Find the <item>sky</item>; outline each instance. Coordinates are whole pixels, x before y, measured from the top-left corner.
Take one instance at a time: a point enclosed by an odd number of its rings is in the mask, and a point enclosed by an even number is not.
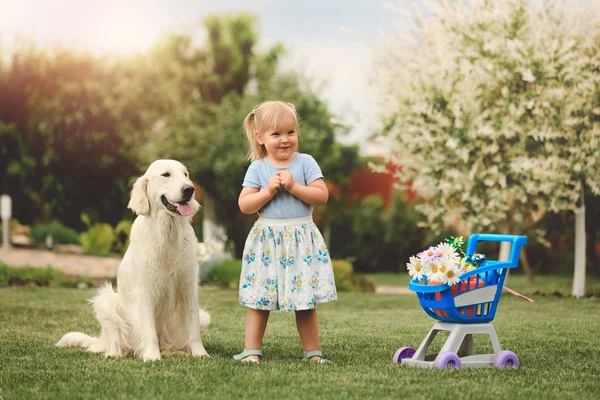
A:
[[[393,33],[401,17],[384,7],[383,0],[193,0],[0,0],[0,48],[11,50],[21,39],[32,40],[40,46],[59,45],[98,53],[109,52],[138,52],[146,50],[165,32],[193,32],[204,16],[213,13],[231,13],[246,12],[258,16],[259,48],[264,48],[281,41],[289,51],[289,56],[283,61],[283,67],[303,71],[312,79],[316,88],[321,88],[323,98],[329,103],[331,112],[354,127],[349,135],[338,139],[347,143],[360,143],[364,153],[369,153],[366,139],[375,127],[376,119],[372,107],[373,101],[369,84],[373,47],[378,45],[380,32]]]

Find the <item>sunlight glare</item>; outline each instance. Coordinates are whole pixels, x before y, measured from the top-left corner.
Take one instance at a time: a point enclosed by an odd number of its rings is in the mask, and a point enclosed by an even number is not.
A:
[[[12,48],[18,40],[33,41],[39,46],[48,47],[60,46],[97,53],[114,52],[122,53],[139,52],[148,49],[161,35],[161,28],[157,16],[157,9],[152,9],[154,2],[138,0],[123,1],[115,0],[96,1],[58,0],[51,2],[44,0],[24,0],[18,1],[0,0],[0,45]]]

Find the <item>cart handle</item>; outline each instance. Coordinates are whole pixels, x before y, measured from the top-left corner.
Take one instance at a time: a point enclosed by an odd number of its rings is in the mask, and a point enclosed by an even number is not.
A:
[[[508,263],[511,265],[508,267],[516,267],[518,264],[521,247],[527,244],[527,237],[525,236],[497,234],[474,234],[469,237],[466,253],[467,256],[475,254],[477,243],[483,241],[511,242],[512,244]]]

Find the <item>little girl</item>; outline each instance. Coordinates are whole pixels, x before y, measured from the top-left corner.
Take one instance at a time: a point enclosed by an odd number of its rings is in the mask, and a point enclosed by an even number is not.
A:
[[[241,211],[246,214],[258,213],[259,218],[250,232],[245,245],[239,291],[241,304],[248,307],[245,334],[245,351],[233,357],[240,361],[259,362],[262,357],[261,346],[270,310],[295,311],[296,323],[304,352],[304,360],[321,363],[330,363],[320,352],[318,322],[315,304],[336,300],[337,296],[332,267],[328,252],[321,234],[312,220],[313,206],[327,204],[328,191],[318,164],[310,155],[296,152],[298,145],[298,120],[293,104],[276,101],[268,101],[257,106],[245,117],[244,126],[250,146],[249,158],[252,162],[247,171],[238,201]]]

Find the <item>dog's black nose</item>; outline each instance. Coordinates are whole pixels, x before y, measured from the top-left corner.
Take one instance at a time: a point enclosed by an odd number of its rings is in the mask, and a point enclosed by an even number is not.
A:
[[[184,197],[187,200],[191,199],[194,193],[194,187],[189,185],[184,187],[183,186],[182,190]]]

